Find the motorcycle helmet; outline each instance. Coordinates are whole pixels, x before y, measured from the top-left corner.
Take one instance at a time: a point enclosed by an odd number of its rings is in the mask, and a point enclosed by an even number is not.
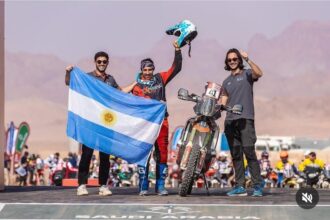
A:
[[[305,158],[307,155],[308,157],[311,152],[310,150],[306,150],[304,153]]]
[[[268,158],[269,157],[269,153],[267,151],[263,151],[261,155],[261,157],[265,157]]]
[[[280,158],[288,158],[288,152],[286,151],[281,151],[280,154]]]
[[[178,38],[177,42],[180,48],[186,45],[187,43],[189,46],[189,55],[190,57],[191,46],[191,42],[197,35],[197,31],[196,27],[191,21],[187,20],[183,20],[183,21],[167,29],[166,32],[169,35],[173,35],[178,36]]]
[[[228,157],[227,153],[223,151],[221,151],[219,155],[219,157]]]
[[[53,176],[53,181],[56,186],[62,186],[62,182],[64,177],[64,174],[62,170],[59,170],[55,171],[55,172]]]

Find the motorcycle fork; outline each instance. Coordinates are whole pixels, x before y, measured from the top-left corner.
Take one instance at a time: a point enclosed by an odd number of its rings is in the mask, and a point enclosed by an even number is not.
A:
[[[203,167],[205,158],[207,151],[206,147],[210,139],[210,128],[208,127],[203,127],[199,124],[195,124],[193,127],[189,136],[188,143],[187,143],[185,151],[184,151],[180,165],[181,169],[184,170],[186,169],[190,155],[193,145],[197,141],[199,146],[201,147],[201,155],[199,158],[196,169],[198,171],[195,173],[200,173],[200,172]],[[198,134],[200,135],[196,136],[196,132],[200,133]],[[196,138],[200,138],[198,139],[196,140]]]
[[[188,162],[192,148],[194,136],[195,136],[196,130],[195,128],[192,128],[191,134],[190,134],[187,145],[186,144],[185,150],[182,157],[180,165],[180,168],[183,170],[185,170],[187,167]]]
[[[203,169],[206,156],[208,149],[205,147],[209,145],[208,144],[211,138],[211,136],[210,132],[207,132],[205,135],[203,143],[200,151],[200,155],[198,163],[197,162],[196,173],[198,173],[199,174],[202,170]]]
[[[185,127],[184,127],[180,137],[178,141],[177,146],[179,148],[186,144],[187,142],[188,136],[191,132],[193,124],[193,122],[195,119],[196,118],[191,118],[187,120]]]
[[[177,159],[176,163],[181,167],[181,163],[183,158],[183,155],[186,150],[186,147],[188,143],[190,134],[192,133],[193,122],[194,118],[189,118],[191,119],[188,119],[179,139],[177,145],[178,152],[177,153]]]

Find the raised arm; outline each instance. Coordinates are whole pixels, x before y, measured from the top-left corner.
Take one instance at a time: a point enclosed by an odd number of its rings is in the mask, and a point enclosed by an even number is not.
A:
[[[225,87],[224,88],[224,83],[223,83],[220,94],[220,98],[219,103],[222,105],[226,106],[228,101],[228,99],[229,97]]]
[[[68,65],[70,66],[67,66],[65,70],[66,70],[65,80],[65,84],[68,85],[70,84],[70,73],[72,70],[74,66],[72,65]]]
[[[253,79],[257,79],[261,77],[263,74],[263,73],[259,66],[256,64],[250,59],[249,58],[247,53],[241,50],[240,49],[240,53],[242,57],[250,66],[252,71],[252,75]]]
[[[182,66],[182,56],[181,51],[176,41],[175,43],[174,41],[173,45],[175,48],[175,55],[173,63],[171,67],[168,71],[160,73],[162,78],[165,85],[171,81],[181,70]]]

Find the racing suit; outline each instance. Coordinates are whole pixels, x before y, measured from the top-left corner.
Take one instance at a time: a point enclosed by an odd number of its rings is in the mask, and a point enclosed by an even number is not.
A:
[[[153,99],[166,102],[165,86],[180,72],[182,65],[182,55],[180,50],[175,51],[175,55],[173,63],[170,69],[164,72],[161,72],[153,75],[153,78],[147,83],[143,83],[139,81],[137,85],[133,88],[132,93],[137,96]],[[165,179],[167,175],[168,140],[169,129],[168,118],[168,113],[166,110],[165,118],[161,127],[159,135],[155,143],[154,157],[156,161],[156,192],[161,192],[159,191],[165,190]],[[148,164],[146,167],[138,166],[140,183],[139,185],[140,191],[144,190],[148,190]],[[141,74],[137,77],[141,77]]]

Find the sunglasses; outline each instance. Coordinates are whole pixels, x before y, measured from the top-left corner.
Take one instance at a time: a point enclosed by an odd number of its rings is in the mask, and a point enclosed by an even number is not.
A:
[[[238,58],[231,58],[233,59],[228,58],[227,61],[229,63],[233,61],[234,62],[238,61]]]
[[[106,64],[109,62],[106,60],[97,60],[97,62],[96,60],[97,64],[102,64],[100,63]]]

